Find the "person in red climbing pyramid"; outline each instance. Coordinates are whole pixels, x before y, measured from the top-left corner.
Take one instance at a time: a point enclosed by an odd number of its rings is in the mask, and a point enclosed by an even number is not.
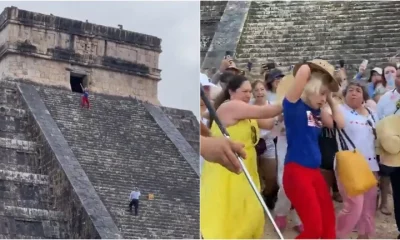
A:
[[[81,83],[81,85],[83,92],[81,100],[81,105],[82,109],[86,104],[87,106],[87,108],[90,109],[89,96],[89,92],[88,88],[84,88],[82,85]]]

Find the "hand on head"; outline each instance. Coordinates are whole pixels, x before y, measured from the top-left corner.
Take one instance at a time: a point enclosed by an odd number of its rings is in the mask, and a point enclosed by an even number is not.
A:
[[[231,140],[224,137],[201,137],[201,155],[208,161],[220,164],[231,172],[239,174],[242,170],[240,163],[235,154],[235,153],[244,158],[246,157],[246,153],[243,148],[244,148],[244,144],[231,141]]]

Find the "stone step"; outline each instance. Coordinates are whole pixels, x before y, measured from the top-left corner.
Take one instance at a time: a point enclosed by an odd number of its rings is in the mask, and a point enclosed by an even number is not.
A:
[[[294,57],[290,57],[284,58],[275,58],[271,59],[266,57],[255,57],[251,59],[257,59],[256,63],[260,64],[263,63],[268,59],[275,61],[278,66],[283,67],[289,67],[289,66],[303,61],[305,59],[298,56]],[[350,65],[355,64],[359,66],[359,65],[364,58],[362,56],[354,58],[350,58],[345,55],[340,57],[342,57],[346,60],[346,65]],[[369,57],[371,58],[367,58],[371,64],[371,66],[375,64],[382,63],[386,63],[388,62],[388,58],[377,58],[373,56]],[[331,55],[332,56],[320,56],[320,57],[325,59],[328,61],[336,64],[339,60],[339,56],[335,56]],[[246,62],[249,58],[238,59],[239,64],[244,67]],[[312,58],[312,56],[303,56],[305,57]]]
[[[165,214],[166,209],[160,207],[166,203],[154,201],[155,207],[149,201],[143,201],[142,207],[148,214],[146,218],[136,218],[132,216],[124,216],[129,203],[128,196],[133,187],[139,187],[144,195],[147,191],[154,192],[158,196],[165,194],[171,198],[178,197],[185,200],[179,204],[191,206],[187,202],[199,200],[197,195],[194,199],[189,186],[198,186],[198,184],[190,184],[193,180],[188,163],[181,164],[184,160],[171,142],[166,138],[164,133],[145,108],[139,103],[132,100],[100,95],[93,95],[93,109],[79,109],[79,96],[63,91],[54,91],[50,88],[45,89],[39,89],[39,93],[75,155],[108,210],[120,228],[122,223],[129,229],[136,230],[135,234],[129,234],[123,228],[122,232],[125,238],[148,238],[152,236],[150,232],[154,231],[160,224],[170,223],[170,226],[183,225],[179,216],[181,212],[175,211],[170,215]],[[189,225],[183,232],[189,232],[199,227],[197,221],[196,226]],[[176,171],[173,177],[165,176],[167,171]],[[166,186],[173,185],[173,189],[168,191]],[[166,218],[158,216],[167,216]],[[162,234],[157,236],[166,236]]]
[[[24,200],[5,198],[4,196],[0,198],[1,203],[3,203],[7,206],[22,207],[40,209],[47,209],[49,204],[47,202],[43,202],[38,200]]]
[[[68,233],[64,227],[65,226],[66,218],[61,212],[49,211],[41,209],[6,206],[2,205],[0,207],[0,224],[6,228],[0,228],[2,238],[27,238],[40,239],[69,238]]]
[[[349,57],[353,56],[360,57],[360,59],[369,58],[369,56],[378,55],[374,57],[388,57],[382,54],[382,52],[389,53],[393,53],[390,55],[394,55],[398,49],[397,47],[384,47],[382,48],[367,48],[357,49],[359,48],[352,49],[332,50],[328,49],[324,50],[311,50],[306,48],[302,49],[297,48],[293,48],[293,51],[288,50],[284,50],[280,52],[278,48],[273,49],[267,48],[249,49],[249,53],[241,53],[237,55],[242,57],[247,54],[249,57],[266,58],[296,57],[300,57],[301,59],[305,56],[319,57],[328,56],[342,57],[347,55]]]
[[[318,44],[331,41],[335,41],[339,40],[343,41],[347,40],[349,41],[351,40],[356,41],[360,40],[361,41],[365,40],[371,42],[380,42],[378,41],[387,42],[398,42],[400,38],[399,34],[383,34],[377,33],[369,35],[365,35],[360,32],[360,35],[353,37],[347,35],[347,33],[340,36],[340,37],[323,32],[317,35],[305,34],[291,34],[293,35],[286,34],[279,37],[279,38],[273,35],[256,35],[252,37],[247,37],[243,38],[240,43],[251,43],[257,41],[263,43],[285,43],[294,45],[299,42],[309,41],[312,44]],[[379,39],[386,39],[384,41]]]
[[[16,234],[10,235],[0,234],[0,239],[43,239],[46,237],[42,236],[32,236],[28,235]]]
[[[373,33],[366,35],[360,34],[362,35],[356,35],[350,38],[347,34],[345,35],[333,35],[329,33],[324,32],[322,33],[318,33],[318,35],[308,36],[302,36],[298,34],[292,38],[279,38],[270,35],[266,36],[266,35],[262,36],[256,35],[255,36],[243,35],[242,36],[240,43],[280,43],[295,44],[297,43],[302,44],[306,44],[303,42],[310,42],[312,43],[316,41],[339,41],[337,40],[346,41],[378,41],[380,40],[386,42],[398,41],[400,34],[395,32],[391,33],[384,34],[378,33]]]
[[[30,208],[18,207],[10,206],[6,206],[3,204],[1,205],[0,206],[0,216],[12,217],[18,219],[29,219],[39,221],[47,220],[54,221],[65,221],[67,220],[63,212],[40,209]]]
[[[311,2],[304,2],[300,1],[296,2],[293,1],[289,3],[281,3],[273,1],[269,2],[260,2],[252,3],[251,7],[251,11],[267,12],[271,11],[297,13],[307,13],[307,11],[318,10],[317,14],[320,12],[326,11],[334,14],[337,12],[345,11],[357,13],[358,12],[376,12],[393,11],[400,7],[399,3],[395,1],[390,1],[368,2],[364,1],[343,3],[331,1]]]
[[[355,44],[343,44],[343,45],[323,43],[319,44],[311,44],[308,46],[299,46],[295,45],[289,46],[277,46],[273,44],[245,44],[240,46],[244,48],[241,52],[237,52],[238,55],[248,53],[257,53],[261,51],[269,54],[270,55],[281,55],[278,53],[289,54],[295,54],[300,52],[303,54],[308,54],[308,52],[316,52],[323,51],[327,54],[330,54],[332,52],[343,52],[352,51],[353,54],[364,53],[381,53],[382,49],[387,49],[390,51],[394,49],[394,54],[400,45],[400,38],[398,44],[392,43],[371,43],[363,44],[359,43]]]
[[[254,44],[257,47],[263,46],[270,47],[290,47],[295,46],[297,47],[314,45],[317,46],[325,45],[328,46],[343,46],[359,44],[380,44],[384,43],[387,44],[391,44],[400,42],[400,32],[399,34],[382,37],[379,35],[371,35],[366,38],[356,39],[358,38],[352,38],[350,39],[345,36],[338,37],[326,39],[318,36],[313,38],[279,39],[276,41],[266,41],[265,39],[257,38],[243,38],[240,43],[239,48],[245,48],[249,47]]]
[[[0,104],[0,116],[9,116],[18,118],[22,118],[26,117],[26,111],[24,109],[18,108],[14,108],[13,106],[9,106],[4,104]]]
[[[265,52],[261,52],[261,50],[251,50],[251,52],[239,53],[236,55],[239,62],[246,62],[250,59],[277,59],[274,61],[285,62],[292,62],[291,58],[296,58],[296,61],[302,61],[303,59],[318,58],[328,58],[337,59],[335,58],[344,59],[376,59],[379,61],[386,61],[396,53],[397,48],[391,47],[393,48],[382,48],[380,53],[378,50],[372,51],[374,50],[369,51],[366,49],[351,51],[351,49],[347,50],[336,50],[328,51],[330,50],[306,51],[301,50],[294,52],[283,52],[279,53],[272,51],[265,50]]]
[[[332,24],[334,28],[337,25],[349,25],[353,24],[362,26],[368,24],[374,25],[378,24],[382,25],[384,22],[389,24],[398,23],[398,19],[392,15],[382,14],[384,15],[374,15],[374,21],[371,21],[371,16],[359,15],[337,15],[329,16],[325,15],[315,16],[317,15],[302,16],[294,17],[296,16],[291,16],[287,18],[282,17],[270,16],[265,15],[261,16],[250,15],[246,22],[247,27],[263,26],[269,26],[273,24],[280,26],[287,24],[287,26],[297,26],[308,25],[312,26],[314,24],[319,25],[324,24],[328,25]]]
[[[297,20],[289,19],[292,21],[288,22],[282,21],[278,22],[270,21],[270,19],[264,19],[263,21],[257,22],[247,22],[244,32],[278,30],[282,28],[298,30],[317,29],[331,30],[336,32],[346,30],[374,29],[378,29],[387,28],[388,26],[397,25],[400,23],[400,19],[382,19],[378,20],[372,24],[366,25],[366,21],[362,19],[354,20],[349,20],[353,22],[344,22],[341,20],[317,20],[319,21],[313,20],[308,21],[302,20]]]
[[[34,152],[36,148],[36,143],[32,141],[28,141],[12,139],[8,138],[0,138],[0,148],[7,148],[14,149],[19,151],[28,152]]]
[[[250,33],[259,37],[265,37],[266,41],[276,38],[280,35],[281,38],[307,37],[315,37],[316,34],[326,36],[336,35],[340,32],[341,35],[348,36],[353,36],[357,34],[368,38],[369,33],[381,34],[383,37],[387,33],[393,33],[397,27],[391,25],[391,28],[381,28],[378,26],[365,26],[363,27],[355,28],[351,27],[340,29],[335,30],[331,28],[311,28],[299,30],[295,28],[291,29],[285,28],[277,28],[277,30],[269,30],[249,31],[251,32],[245,31],[243,32],[245,35]]]
[[[0,180],[7,181],[11,181],[23,183],[27,183],[37,185],[47,185],[48,183],[48,176],[39,174],[36,174],[24,172],[11,171],[5,170],[0,169]]]
[[[27,119],[16,118],[11,116],[1,116],[0,114],[0,137],[5,138],[10,138],[18,140],[22,140],[26,141],[29,135],[30,134],[24,134],[28,132],[27,129]]]
[[[6,104],[6,105],[18,107],[21,106],[21,99],[19,98],[18,91],[17,89],[0,87],[0,104]]]
[[[35,166],[35,161],[36,157],[35,154],[21,151],[18,151],[14,149],[6,148],[0,148],[0,169],[12,171],[23,172],[32,172],[33,174],[33,166]]]

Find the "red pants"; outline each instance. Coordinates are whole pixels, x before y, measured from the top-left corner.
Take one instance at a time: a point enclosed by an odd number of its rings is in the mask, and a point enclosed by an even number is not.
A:
[[[87,107],[90,108],[89,100],[88,97],[82,96],[81,103],[81,107],[82,107],[86,106],[84,105],[87,104]]]
[[[297,212],[303,224],[304,231],[295,238],[299,239],[336,239],[336,223],[334,207],[326,182],[319,169],[313,169],[302,166],[296,163],[289,163],[284,166],[283,183],[284,191]]]

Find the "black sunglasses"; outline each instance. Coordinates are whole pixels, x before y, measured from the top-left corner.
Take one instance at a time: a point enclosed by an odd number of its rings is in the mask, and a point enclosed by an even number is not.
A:
[[[258,143],[257,142],[257,132],[255,127],[253,126],[251,126],[251,135],[253,143],[254,144]]]

